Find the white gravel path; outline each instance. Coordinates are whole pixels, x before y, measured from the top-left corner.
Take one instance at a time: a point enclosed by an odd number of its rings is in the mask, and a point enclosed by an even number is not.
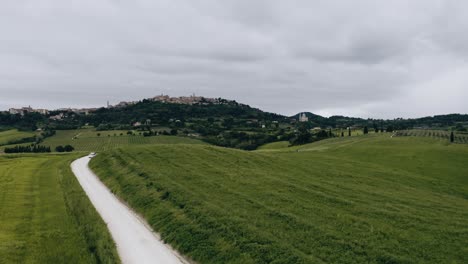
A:
[[[146,222],[123,203],[114,195],[108,189],[89,168],[88,164],[92,156],[86,156],[75,161],[71,164],[72,170],[76,176],[79,182],[98,212],[106,223],[117,246],[118,253],[123,263],[126,264],[162,263],[166,264],[179,263],[190,263],[181,257],[178,253],[162,242],[157,234],[153,232]]]

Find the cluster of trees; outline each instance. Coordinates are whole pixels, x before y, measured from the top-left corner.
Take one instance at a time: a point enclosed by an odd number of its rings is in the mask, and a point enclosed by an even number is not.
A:
[[[4,152],[7,153],[46,153],[51,152],[51,151],[50,147],[46,146],[39,145],[33,144],[35,145],[23,146],[19,146],[19,145],[12,147],[8,147],[4,149]]]
[[[33,145],[23,146],[19,145],[12,147],[6,147],[4,150],[5,153],[49,153],[51,152],[51,148],[49,146],[45,146],[36,144],[31,144]],[[63,146],[57,146],[55,149],[56,152],[72,152],[74,149],[74,147],[70,145],[67,145]]]
[[[325,139],[334,137],[335,136],[332,132],[330,128],[327,132],[327,130],[319,130],[318,132],[312,133],[310,131],[306,126],[302,125],[298,128],[297,132],[294,137],[291,137],[289,141],[291,145],[300,145],[309,143]],[[342,135],[343,137],[343,132]]]
[[[74,149],[74,147],[70,145],[68,145],[62,146],[60,145],[56,147],[55,150],[57,152],[72,152]]]
[[[234,131],[227,131],[215,136],[208,136],[204,138],[205,141],[212,144],[225,147],[236,148],[247,150],[253,150],[262,145],[268,143],[278,141],[281,136],[277,134],[259,133],[250,133]]]
[[[454,129],[459,132],[466,132],[467,130],[468,129],[461,124],[459,123],[455,125]]]

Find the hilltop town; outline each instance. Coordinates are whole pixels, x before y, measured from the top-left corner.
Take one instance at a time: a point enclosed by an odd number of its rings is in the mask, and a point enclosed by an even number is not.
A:
[[[168,95],[161,94],[151,98],[145,100],[157,102],[167,103],[180,104],[192,105],[197,104],[221,104],[231,102],[235,102],[233,101],[220,98],[211,98],[200,96],[196,96],[195,94],[188,96],[172,97]],[[126,102],[128,101],[123,101],[115,105],[110,105],[108,104],[107,108],[117,108],[124,107],[138,103],[140,101],[134,101]]]
[[[211,98],[200,96],[196,96],[195,94],[188,96],[172,97],[168,95],[161,94],[144,100],[147,100],[157,102],[179,104],[193,105],[196,104],[219,104],[228,103],[233,101],[220,98]],[[37,109],[27,106],[28,107],[14,108],[10,108],[8,112],[13,115],[19,115],[23,116],[28,113],[38,113],[44,115],[49,115],[50,112],[70,112],[87,115],[92,112],[97,110],[100,108],[61,108],[52,110],[44,109]],[[108,101],[106,108],[121,108],[136,104],[141,101],[122,101],[117,104],[111,105]],[[57,120],[61,119],[62,115],[58,114],[50,117],[51,119],[55,119]]]

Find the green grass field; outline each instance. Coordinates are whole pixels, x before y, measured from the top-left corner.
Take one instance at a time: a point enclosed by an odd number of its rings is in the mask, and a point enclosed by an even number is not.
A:
[[[155,230],[162,234],[163,239],[188,256],[201,263],[468,263],[468,146],[459,144],[450,144],[429,138],[405,137],[390,138],[389,134],[372,135],[329,139],[303,146],[267,151],[249,152],[202,145],[166,145],[119,148],[98,154],[92,161],[91,166],[111,189],[145,217]]]
[[[119,261],[115,247],[105,224],[94,209],[69,168],[70,161],[80,156],[74,155],[0,155],[0,263],[118,263]]]
[[[127,135],[125,131],[96,131],[92,129],[81,129],[79,130],[57,130],[55,136],[45,139],[42,145],[49,146],[54,150],[56,146],[69,144],[74,147],[76,151],[102,151],[118,147],[133,145],[171,144],[206,144],[200,140],[183,137],[171,136],[161,136],[145,137],[138,135]],[[97,132],[102,135],[97,136]]]
[[[286,148],[291,144],[287,141],[281,141],[277,142],[274,142],[265,144],[259,147],[258,150],[274,150],[279,149]]]
[[[15,140],[19,140],[24,138],[31,137],[35,135],[35,133],[31,132],[25,132],[14,129],[15,130],[9,130],[1,132],[0,133],[0,146],[2,145],[6,145],[10,142]]]

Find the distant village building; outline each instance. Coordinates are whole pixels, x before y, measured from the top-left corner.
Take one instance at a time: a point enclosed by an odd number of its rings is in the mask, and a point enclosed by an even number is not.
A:
[[[43,115],[46,115],[50,112],[46,109],[33,109],[33,112],[39,113]]]
[[[141,122],[136,122],[132,124],[134,125],[132,126],[136,127],[140,127],[142,125]]]
[[[299,122],[308,122],[309,120],[305,113],[301,113],[299,116]]]
[[[49,119],[54,120],[62,120],[64,116],[64,114],[62,113],[59,114],[54,116],[50,116]]]
[[[22,114],[23,113],[21,109],[18,109],[10,108],[9,111],[10,114],[14,115],[18,114]]]
[[[183,104],[187,104],[191,105],[196,104],[210,104],[208,103],[219,104],[226,103],[229,101],[224,101],[219,99],[202,97],[203,96],[197,96],[194,94],[190,96],[170,97],[171,96],[161,94],[150,99],[151,100],[157,102],[168,103]]]
[[[14,115],[19,114],[23,116],[24,115],[28,113],[37,113],[45,115],[46,115],[50,112],[46,109],[34,109],[30,107],[32,106],[27,106],[29,107],[24,107],[16,109],[17,108],[11,108],[9,109],[9,113]]]

